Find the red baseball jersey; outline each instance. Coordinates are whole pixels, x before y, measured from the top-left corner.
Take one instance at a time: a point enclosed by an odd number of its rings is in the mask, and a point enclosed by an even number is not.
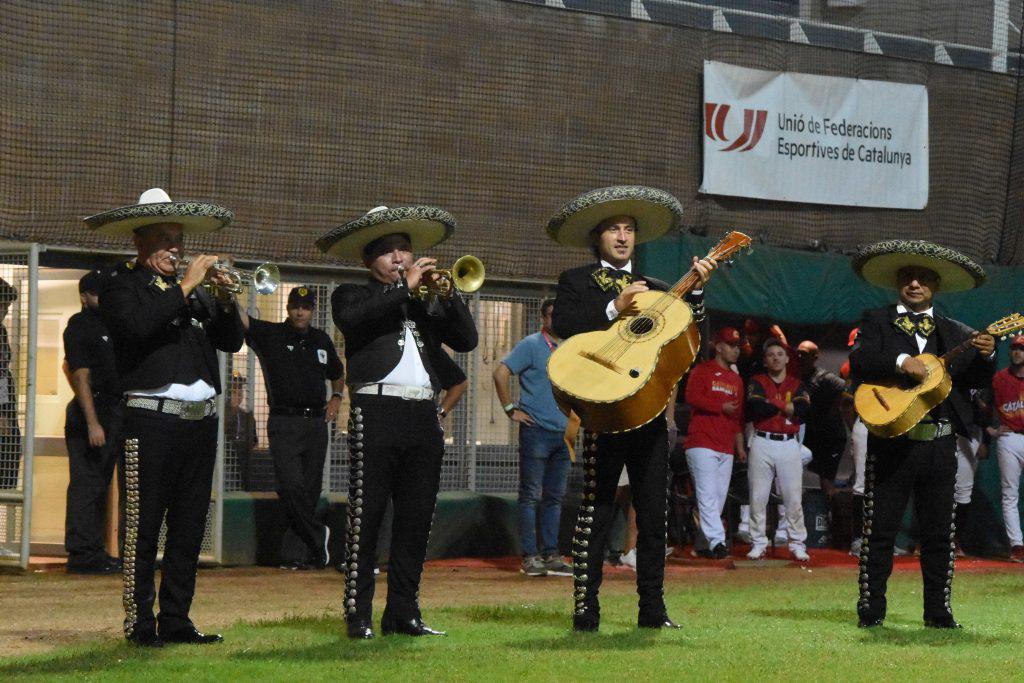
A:
[[[1012,374],[1008,367],[996,373],[993,379],[993,385],[995,405],[997,409],[1000,423],[1008,429],[1018,432],[1024,431],[1024,378],[1019,378]]]
[[[761,431],[788,434],[798,434],[801,414],[809,405],[808,393],[800,379],[787,373],[786,377],[779,383],[774,382],[767,374],[755,375],[750,381],[747,388],[747,397],[766,401],[780,410],[784,409],[787,403],[793,402],[797,412],[789,419],[780,411],[769,417],[754,421],[754,428]]]
[[[684,448],[707,448],[721,453],[735,454],[735,435],[743,430],[744,385],[741,376],[729,369],[724,369],[714,360],[709,360],[693,368],[688,379],[685,395],[686,402],[693,408]],[[722,411],[722,404],[735,401],[737,408],[733,415],[727,416]]]

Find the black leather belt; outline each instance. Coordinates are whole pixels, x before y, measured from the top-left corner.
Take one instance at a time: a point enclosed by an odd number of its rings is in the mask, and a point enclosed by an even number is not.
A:
[[[786,441],[795,438],[796,434],[789,434],[769,432],[755,430],[755,435],[764,438],[775,441]]]
[[[322,417],[325,413],[325,407],[312,408],[310,407],[280,407],[276,406],[270,408],[270,415],[289,416],[300,416],[308,418]]]

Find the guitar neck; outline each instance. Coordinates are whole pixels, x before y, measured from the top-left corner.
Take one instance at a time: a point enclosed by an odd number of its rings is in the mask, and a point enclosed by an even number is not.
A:
[[[680,299],[697,287],[700,281],[699,276],[691,269],[688,273],[670,288],[669,293],[675,297]]]

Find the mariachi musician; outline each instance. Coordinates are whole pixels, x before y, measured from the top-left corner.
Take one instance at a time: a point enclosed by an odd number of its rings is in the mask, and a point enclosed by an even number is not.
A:
[[[329,232],[316,243],[322,251],[341,258],[361,260],[369,276],[363,284],[341,284],[332,295],[332,317],[344,336],[351,405],[349,425],[350,468],[349,513],[345,563],[346,576],[345,609],[348,637],[358,639],[373,638],[371,615],[378,533],[389,499],[395,504],[389,561],[387,602],[381,620],[381,634],[444,635],[423,623],[418,603],[419,587],[440,479],[444,443],[435,398],[446,383],[447,368],[440,367],[441,343],[458,352],[471,352],[478,343],[477,329],[462,295],[452,287],[448,296],[420,296],[419,287],[436,284],[436,259],[413,256],[447,239],[455,231],[455,219],[445,210],[428,206],[407,206],[394,208],[380,207]]]
[[[894,542],[909,499],[912,493],[921,536],[921,570],[923,579],[924,625],[935,628],[959,628],[951,610],[955,526],[956,434],[967,435],[973,419],[969,392],[989,385],[993,373],[994,339],[990,334],[978,334],[965,325],[934,313],[932,296],[939,291],[952,292],[972,289],[984,283],[985,271],[966,255],[932,243],[918,240],[890,240],[863,247],[852,262],[856,273],[870,284],[898,291],[898,304],[865,311],[850,357],[851,376],[858,382],[879,383],[894,381],[915,384],[927,378],[928,370],[917,356],[924,353],[940,355],[971,339],[969,349],[950,360],[946,369],[954,382],[949,396],[908,432],[895,438],[868,437],[863,517],[864,530],[860,553],[859,598],[857,605],[860,627],[871,628],[882,624],[886,614],[886,587],[893,565]]]
[[[573,542],[575,601],[573,624],[576,631],[597,631],[600,618],[598,595],[602,578],[602,567],[613,510],[617,482],[625,464],[637,514],[637,589],[639,596],[638,626],[651,628],[676,627],[667,614],[663,596],[667,510],[667,460],[669,443],[667,419],[672,419],[670,410],[645,425],[619,434],[585,434],[584,498],[579,509]],[[633,260],[635,244],[651,241],[678,227],[683,209],[676,198],[661,190],[639,186],[616,186],[586,192],[564,206],[548,223],[548,236],[566,247],[590,247],[596,262],[563,272],[559,278],[552,318],[554,332],[565,340],[576,334],[607,328],[619,313],[630,308],[636,295],[649,289],[666,291],[667,284],[635,272]],[[695,325],[703,319],[703,289],[693,291],[685,297],[693,309]],[[692,267],[704,283],[717,265],[713,260],[693,258]]]
[[[100,310],[112,335],[125,406],[125,446],[126,530],[123,567],[126,639],[140,646],[158,647],[168,642],[203,644],[219,642],[222,636],[198,632],[189,617],[195,586],[198,559],[209,509],[217,444],[216,396],[221,389],[216,350],[232,353],[240,349],[243,338],[242,325],[231,294],[221,287],[216,298],[203,288],[204,281],[227,285],[229,278],[214,269],[218,256],[198,254],[178,278],[186,236],[217,231],[234,218],[229,209],[202,202],[173,202],[162,189],[156,188],[143,192],[138,204],[115,209],[85,219],[89,228],[103,235],[132,238],[138,257],[112,272],[100,296]],[[154,576],[160,531],[166,516],[167,533],[163,556],[158,618],[154,619]]]

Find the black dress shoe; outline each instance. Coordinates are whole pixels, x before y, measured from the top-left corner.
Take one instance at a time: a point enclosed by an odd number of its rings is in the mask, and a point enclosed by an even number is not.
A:
[[[926,628],[947,629],[958,629],[963,628],[961,624],[956,621],[951,615],[932,619],[925,618],[924,625]]]
[[[374,638],[375,635],[372,629],[370,622],[366,620],[360,620],[348,623],[347,628],[347,636],[351,639],[359,639],[368,640]]]
[[[312,569],[311,565],[303,561],[297,560],[291,560],[293,561],[282,562],[279,566],[280,569],[294,571],[306,571]]]
[[[160,638],[166,643],[200,644],[201,645],[223,642],[223,637],[218,634],[203,634],[193,627],[188,628],[167,632],[161,631]]]
[[[155,630],[148,630],[144,631],[136,631],[130,635],[126,635],[126,640],[133,645],[140,647],[161,648],[164,644],[162,639],[158,636]]]
[[[403,620],[399,620],[387,618],[383,618],[381,624],[381,631],[383,635],[401,634],[413,636],[446,636],[446,632],[439,631],[432,629],[424,624],[421,618],[415,618]]]
[[[653,628],[657,629],[661,628],[668,629],[679,629],[682,627],[674,622],[666,615],[664,614],[654,618],[643,617],[638,618],[638,627],[643,628]]]
[[[67,573],[85,575],[110,575],[120,573],[122,570],[121,564],[105,560],[97,563],[85,564],[68,564],[66,569]]]
[[[729,556],[729,552],[725,545],[719,542],[712,551],[712,558],[718,560],[725,559]]]
[[[884,617],[859,617],[858,628],[872,628],[882,626],[884,621]]]
[[[574,614],[573,619],[573,630],[576,632],[597,632],[599,629],[599,616],[588,613],[582,614]]]

